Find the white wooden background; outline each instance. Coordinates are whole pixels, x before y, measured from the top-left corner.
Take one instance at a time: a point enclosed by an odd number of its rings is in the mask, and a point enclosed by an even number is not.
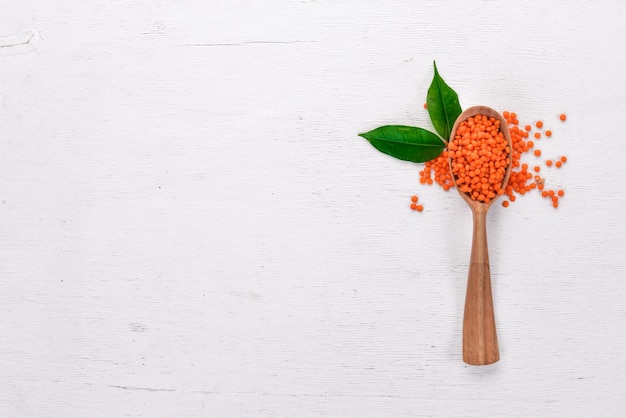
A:
[[[0,17],[0,417],[626,417],[626,279],[623,116],[625,96],[626,5],[619,1],[390,1],[227,1],[219,0],[103,1],[1,0]],[[478,104],[516,111],[523,122],[542,118],[555,133],[543,152],[569,156],[566,167],[544,172],[550,184],[567,190],[557,211],[535,194],[521,198],[507,210],[494,205],[488,223],[501,362],[485,367],[466,366],[461,359],[461,324],[471,235],[471,212],[457,195],[417,184],[419,166],[383,156],[355,134],[389,123],[430,126],[423,105],[434,61],[465,107]],[[408,209],[410,195],[419,194],[427,210],[419,214]],[[567,123],[557,121],[559,112],[568,112]]]

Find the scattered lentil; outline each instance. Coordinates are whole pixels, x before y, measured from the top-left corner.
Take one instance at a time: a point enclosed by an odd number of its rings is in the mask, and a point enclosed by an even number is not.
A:
[[[501,183],[503,175],[498,182],[495,178],[491,180],[489,175],[484,176],[485,172],[481,170],[484,164],[492,163],[495,170],[495,162],[489,154],[484,152],[481,141],[486,141],[484,132],[482,140],[478,141],[478,132],[472,132],[468,124],[460,137],[464,140],[459,144],[454,137],[448,145],[447,149],[436,159],[426,162],[423,170],[419,172],[419,180],[421,184],[430,184],[434,182],[441,186],[446,191],[454,187],[448,157],[452,158],[452,164],[462,175],[455,173],[459,181],[459,186],[475,200],[482,196],[483,202],[488,202],[500,194],[506,195],[508,199],[502,202],[503,207],[509,207],[516,199],[516,194],[522,195],[536,189],[542,197],[549,198],[554,208],[558,208],[558,199],[566,193],[562,190],[550,190],[545,187],[545,179],[538,175],[542,168],[538,166],[529,167],[527,163],[521,163],[521,158],[530,151],[539,158],[543,153],[541,149],[535,149],[535,143],[528,139],[531,134],[537,139],[541,138],[541,133],[537,132],[532,133],[533,127],[529,125],[520,125],[516,112],[503,111],[502,115],[506,121],[511,134],[512,148],[510,155],[512,168],[508,183],[503,187]],[[559,169],[567,160],[566,155],[553,159],[548,159],[544,162],[546,167],[555,166]],[[464,145],[465,140],[463,136],[470,130],[469,144]],[[537,120],[534,126],[540,129],[544,127],[543,121]],[[552,137],[552,130],[544,130],[545,137]],[[415,205],[414,210],[423,211],[423,205]],[[500,168],[506,169],[506,165],[500,160]],[[566,120],[565,113],[559,116],[562,121]],[[492,125],[489,135],[492,135],[494,129]],[[476,125],[481,124],[473,121],[475,131]],[[460,126],[456,134],[461,134]],[[476,133],[476,138],[472,138],[472,133]],[[487,185],[484,193],[483,184]],[[500,190],[495,190],[498,185]]]

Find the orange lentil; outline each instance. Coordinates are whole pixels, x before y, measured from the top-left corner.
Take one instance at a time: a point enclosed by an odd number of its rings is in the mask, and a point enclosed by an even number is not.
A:
[[[526,125],[524,129],[527,131],[530,131],[532,129],[531,125]]]
[[[534,135],[534,136],[536,139],[540,139],[541,138],[541,134],[538,132],[537,131]]]
[[[418,201],[418,197],[415,195],[411,197],[411,201],[414,203],[416,203]]]
[[[432,185],[433,179],[431,176],[431,171],[434,175],[434,181],[445,189],[446,191],[453,187],[452,178],[448,161],[449,151],[445,151],[436,158],[425,163],[424,175],[420,174],[420,182],[428,183],[429,179]]]
[[[509,201],[506,200],[502,202],[502,206],[506,208],[507,207],[509,206]]]
[[[536,153],[534,141],[528,139],[530,135],[526,129],[528,125],[520,125],[515,112],[503,111],[502,115],[508,125],[511,136],[511,147],[509,156],[512,168],[508,182],[504,184],[492,184],[490,173],[486,177],[487,181],[483,184],[483,177],[485,173],[476,167],[470,167],[470,162],[475,162],[474,157],[478,157],[478,162],[491,161],[489,156],[485,154],[481,143],[479,147],[474,146],[478,138],[467,138],[459,144],[452,140],[444,152],[438,157],[433,160],[426,162],[423,170],[419,172],[419,180],[421,184],[430,184],[437,183],[446,191],[454,187],[450,161],[459,163],[464,157],[465,171],[462,177],[457,175],[457,179],[465,183],[465,192],[473,199],[487,202],[499,195],[504,195],[508,198],[503,206],[507,206],[516,199],[515,194],[522,195],[535,189],[544,197],[549,197],[548,190],[545,187],[545,180],[538,175],[541,167],[522,163],[521,159],[527,152]],[[544,161],[547,167],[561,167],[567,159],[564,155],[556,159]],[[553,191],[553,197],[550,198],[555,208],[559,205],[554,199],[562,196],[557,192]],[[494,162],[494,168],[501,168],[506,169],[506,164],[500,163]],[[547,129],[544,136],[551,137],[553,132]],[[533,125],[538,127],[537,123],[542,121],[536,121]]]
[[[500,121],[496,118],[484,116],[479,114],[460,123],[455,136],[447,146],[452,153],[451,160],[452,173],[455,177],[458,188],[472,199],[480,202],[487,203],[493,199],[502,187],[506,169],[510,162],[509,155],[512,151],[509,147],[500,129]],[[510,113],[510,118],[515,120],[516,114]]]
[[[542,128],[543,126],[543,122],[541,121],[537,121],[536,123],[536,127],[538,128]]]
[[[557,194],[561,197],[564,196],[564,191],[562,190],[558,190]]]
[[[418,212],[422,212],[424,208],[423,205],[416,205],[416,209]]]
[[[538,150],[538,149],[534,151],[534,155],[538,157],[541,156],[541,150]]]
[[[424,109],[427,109],[428,107],[427,103],[424,103],[423,105]]]
[[[410,206],[410,207],[412,210],[416,210],[417,209],[417,205],[414,203],[413,202]]]
[[[565,114],[560,114],[559,118],[560,118],[561,121],[565,121],[567,117],[566,116]]]
[[[533,149],[535,145],[532,140],[525,142],[525,138],[528,138],[529,132],[524,129],[520,129],[519,122],[509,115],[509,118],[505,118],[509,127],[514,151],[512,155],[513,159],[512,163],[513,169],[507,185],[504,187],[505,193],[509,198],[515,194],[523,194],[536,188],[541,194],[544,190],[544,180],[539,176],[533,176],[531,172],[539,173],[541,167],[535,166],[529,169],[528,164],[519,162],[522,155],[532,150],[533,154],[540,156],[542,151]],[[547,166],[554,164],[553,160],[546,161]],[[546,136],[551,136],[553,132],[546,133]],[[559,158],[559,166],[563,163]],[[542,129],[543,122],[539,124]],[[548,196],[546,189],[545,196]],[[537,133],[539,138],[541,134]]]

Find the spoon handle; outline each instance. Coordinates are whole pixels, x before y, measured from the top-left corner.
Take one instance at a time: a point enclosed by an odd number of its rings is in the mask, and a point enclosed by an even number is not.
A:
[[[486,365],[499,361],[499,353],[496,333],[495,320],[492,296],[486,227],[486,220],[487,210],[481,206],[473,209],[473,236],[463,324],[463,360],[467,363],[473,365]]]

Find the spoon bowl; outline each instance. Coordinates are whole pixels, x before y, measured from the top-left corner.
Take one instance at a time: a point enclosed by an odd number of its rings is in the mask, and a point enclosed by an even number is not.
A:
[[[486,203],[474,200],[465,192],[461,190],[453,173],[452,177],[456,189],[471,209],[473,217],[473,234],[463,322],[463,360],[467,363],[473,365],[486,365],[499,361],[499,355],[492,296],[486,226],[486,215],[492,204],[497,200],[498,194]],[[508,162],[500,188],[504,189],[510,176],[512,165],[512,141],[506,121],[496,110],[485,106],[476,106],[467,109],[459,115],[453,126],[450,138],[450,143],[455,138],[460,124],[469,118],[478,115],[483,115],[500,121],[499,129],[505,139],[508,149]],[[448,157],[451,171],[452,171],[452,157]]]

